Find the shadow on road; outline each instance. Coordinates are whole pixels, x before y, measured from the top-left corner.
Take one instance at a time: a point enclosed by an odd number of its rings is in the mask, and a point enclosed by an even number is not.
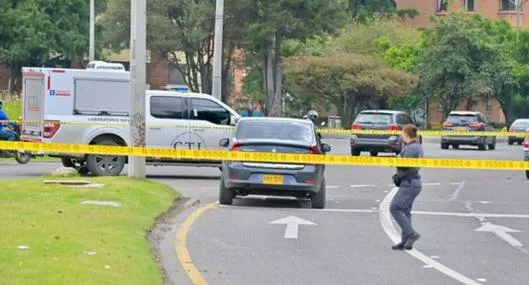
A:
[[[221,175],[217,176],[211,176],[191,175],[161,175],[157,174],[155,175],[147,175],[147,178],[152,179],[172,179],[191,180],[219,180]]]
[[[234,201],[233,206],[244,207],[254,207],[277,208],[305,208],[310,207],[310,201],[308,200],[295,199],[291,198],[273,197],[266,197],[264,198],[252,196],[248,196],[246,197],[237,197]]]

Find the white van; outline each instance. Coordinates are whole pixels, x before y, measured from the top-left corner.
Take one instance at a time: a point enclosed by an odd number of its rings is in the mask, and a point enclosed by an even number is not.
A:
[[[46,143],[121,145],[125,146],[130,144],[129,125],[130,95],[129,72],[113,72],[89,70],[41,68],[23,68],[23,120],[28,121],[21,126],[22,139],[26,141],[38,141]],[[221,138],[229,137],[233,131],[233,127],[241,116],[228,106],[210,95],[193,93],[157,90],[147,90],[146,95],[146,142],[149,147],[200,149],[220,149],[219,142]],[[56,153],[47,153],[51,156],[60,157],[64,166],[71,167],[99,176],[119,175],[127,162],[127,157],[111,157],[100,155],[87,155]],[[149,157],[147,163],[153,165],[187,165],[220,167],[221,161],[207,161],[168,159]],[[122,124],[107,125],[101,124],[113,122]]]

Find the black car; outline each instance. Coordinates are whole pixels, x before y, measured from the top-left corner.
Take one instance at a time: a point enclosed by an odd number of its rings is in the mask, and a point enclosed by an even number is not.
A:
[[[443,125],[443,130],[448,131],[471,132],[490,132],[494,131],[494,127],[487,119],[485,115],[480,112],[470,111],[451,111]],[[461,145],[477,146],[481,150],[486,150],[487,146],[490,150],[494,150],[496,146],[496,136],[480,136],[476,134],[466,136],[464,135],[447,135],[441,137],[441,149],[448,149],[450,145],[456,149]]]
[[[509,129],[509,132],[527,132],[529,129],[529,119],[516,119],[512,124]],[[513,145],[514,143],[518,143],[520,146],[524,141],[524,137],[522,136],[509,136],[508,139],[508,143],[509,145]]]
[[[406,112],[390,110],[364,110],[358,114],[351,127],[352,130],[383,130],[400,131],[405,125],[412,124],[418,126]],[[391,153],[400,154],[403,146],[403,142],[400,135],[360,134],[353,134],[350,141],[351,153],[354,157],[360,155],[362,151],[369,151],[372,156],[376,156],[380,153]],[[418,136],[421,143],[422,143],[422,136]]]
[[[223,161],[219,195],[219,204],[231,205],[235,196],[257,195],[290,196],[302,199],[309,198],[313,208],[324,208],[326,190],[324,173],[325,165],[321,164],[303,164],[281,163],[253,162]],[[229,151],[246,152],[267,152],[308,154],[321,155],[331,151],[330,146],[320,142],[314,124],[310,121],[297,119],[277,118],[243,118],[237,122],[233,138],[224,138],[218,143],[224,147],[228,147]]]

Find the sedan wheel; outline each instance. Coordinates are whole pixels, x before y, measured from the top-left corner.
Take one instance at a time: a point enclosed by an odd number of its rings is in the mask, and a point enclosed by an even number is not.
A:
[[[223,205],[232,205],[235,195],[233,191],[227,188],[226,188],[223,177],[221,177],[219,191],[219,203]]]
[[[326,195],[326,185],[325,180],[323,180],[319,191],[317,193],[313,193],[311,197],[311,204],[312,208],[318,209],[322,209],[325,207]]]

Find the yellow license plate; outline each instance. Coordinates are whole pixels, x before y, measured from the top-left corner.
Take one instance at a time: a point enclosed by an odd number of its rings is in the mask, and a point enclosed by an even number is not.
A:
[[[284,184],[284,177],[281,175],[264,175],[263,179],[263,183],[266,184],[280,185]]]
[[[459,127],[458,126],[457,131],[465,131],[466,130],[465,127]]]

